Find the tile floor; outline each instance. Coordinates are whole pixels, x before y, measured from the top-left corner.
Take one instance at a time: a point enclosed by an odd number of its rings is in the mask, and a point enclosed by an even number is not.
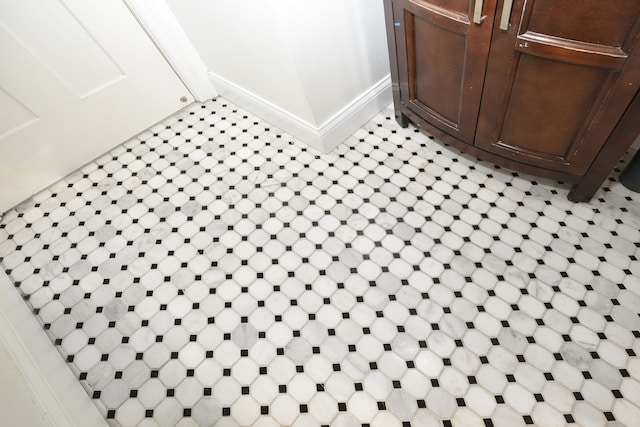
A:
[[[391,108],[384,110],[332,153],[323,156],[221,98],[204,104],[194,104],[4,214],[0,227],[0,263],[84,388],[110,425],[400,426],[637,425],[640,414],[640,199],[611,178],[589,204],[567,202],[565,185],[509,172],[462,154],[411,128],[402,129],[393,121]]]

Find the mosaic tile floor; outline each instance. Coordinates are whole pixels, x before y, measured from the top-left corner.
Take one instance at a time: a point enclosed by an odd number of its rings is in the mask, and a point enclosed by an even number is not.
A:
[[[611,179],[590,203],[574,204],[566,200],[566,185],[519,175],[478,161],[436,142],[411,127],[402,130],[392,119],[391,108],[384,110],[333,153],[322,156],[223,99],[190,106],[6,213],[0,225],[0,262],[70,367],[110,425],[400,426],[637,425],[640,414],[640,197]]]

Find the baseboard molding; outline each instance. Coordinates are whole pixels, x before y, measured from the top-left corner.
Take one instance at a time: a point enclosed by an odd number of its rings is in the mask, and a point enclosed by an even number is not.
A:
[[[326,153],[331,151],[352,134],[369,119],[392,101],[390,76],[386,76],[320,126],[315,126],[226,79],[210,72],[209,76],[214,86],[221,96],[263,119],[317,150]]]
[[[209,76],[217,92],[223,97],[288,133],[292,136],[306,143],[319,151],[323,151],[318,129],[309,123],[293,115],[279,107],[226,79],[210,72]]]
[[[57,427],[107,426],[107,423],[69,368],[21,297],[4,271],[0,270],[0,340],[13,360],[31,392],[33,401],[40,410],[46,425]]]
[[[350,136],[365,123],[375,115],[392,102],[391,81],[391,76],[386,76],[360,96],[328,120],[319,128],[319,132],[325,152],[330,152]]]

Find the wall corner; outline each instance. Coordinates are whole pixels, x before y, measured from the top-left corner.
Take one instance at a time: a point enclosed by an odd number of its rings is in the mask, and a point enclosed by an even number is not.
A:
[[[327,153],[333,150],[353,134],[365,123],[381,110],[392,102],[391,77],[387,75],[350,103],[323,124],[318,128],[322,146],[322,151]]]

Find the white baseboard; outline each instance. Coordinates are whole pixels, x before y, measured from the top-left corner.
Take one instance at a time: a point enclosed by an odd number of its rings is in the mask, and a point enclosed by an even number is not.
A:
[[[40,410],[45,425],[56,427],[107,426],[106,422],[75,376],[71,371],[19,294],[4,271],[0,270],[0,341],[14,361],[32,395],[32,400]],[[10,383],[2,386],[11,387]]]
[[[319,127],[319,132],[321,141],[325,152],[330,152],[350,136],[365,123],[384,108],[392,102],[391,80],[391,76],[386,76],[349,104]]]
[[[317,150],[326,153],[331,151],[351,135],[369,119],[392,101],[390,76],[385,77],[351,102],[320,126],[315,126],[300,118],[226,79],[210,72],[209,76],[220,95],[232,102],[272,124]]]
[[[224,78],[213,73],[209,72],[209,76],[217,92],[225,98],[288,133],[292,136],[306,143],[319,151],[323,150],[318,129],[311,124],[295,116],[281,108],[247,90]]]

